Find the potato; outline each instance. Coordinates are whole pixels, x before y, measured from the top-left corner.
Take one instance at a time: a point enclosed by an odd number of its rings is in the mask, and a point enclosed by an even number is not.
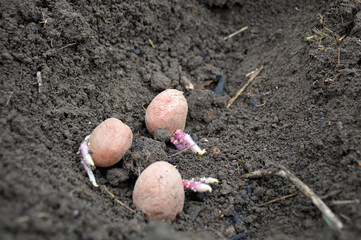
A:
[[[148,130],[152,135],[159,128],[163,128],[167,130],[170,135],[173,135],[175,131],[179,129],[183,131],[185,127],[186,120],[188,111],[188,105],[186,100],[182,92],[174,89],[167,89],[156,96],[149,105],[146,111],[145,120],[146,125]]]
[[[115,118],[109,118],[97,126],[92,133],[88,141],[88,148],[91,153],[95,166],[102,167],[107,167],[111,166],[115,164],[123,157],[127,150],[131,147],[133,135],[131,129],[125,124],[121,121]]]
[[[182,178],[177,169],[172,165],[163,161],[159,161],[152,164],[141,173],[136,182],[133,193],[133,201],[137,209],[143,211],[149,219],[160,220],[167,220],[171,221],[175,219],[177,214],[183,209],[185,195]]]

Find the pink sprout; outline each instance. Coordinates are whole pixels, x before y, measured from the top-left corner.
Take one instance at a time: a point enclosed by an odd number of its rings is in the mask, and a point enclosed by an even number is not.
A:
[[[194,153],[196,153],[200,155],[202,155],[206,153],[205,149],[201,149],[194,141],[191,137],[191,136],[185,133],[180,130],[176,130],[173,137],[171,137],[171,141],[177,148],[179,150],[191,149]]]
[[[90,136],[89,134],[80,145],[77,152],[86,171],[88,175],[90,181],[93,185],[93,186],[97,187],[99,186],[96,182],[96,180],[92,170],[96,169],[90,153],[88,149],[88,140]]]
[[[216,183],[220,182],[216,179],[214,178],[207,178],[203,177],[205,178],[193,178],[189,180],[183,180],[183,184],[185,189],[190,189],[195,192],[212,192],[212,189],[210,185],[207,184],[210,183]]]

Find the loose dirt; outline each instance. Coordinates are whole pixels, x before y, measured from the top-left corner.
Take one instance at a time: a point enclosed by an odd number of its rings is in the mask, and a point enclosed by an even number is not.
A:
[[[335,200],[361,200],[361,77],[361,4],[359,0],[311,1],[262,0],[136,1],[2,0],[0,24],[0,92],[0,239],[267,239],[361,239],[361,203],[335,204]],[[209,195],[187,192],[184,208],[172,224],[148,221],[141,212],[133,213],[118,201],[133,209],[132,192],[137,176],[147,166],[160,159],[175,164],[184,178],[211,176],[220,180]],[[167,88],[182,90],[190,106],[185,130],[208,152],[203,157],[187,152],[176,155],[179,151],[162,137],[153,138],[144,125],[145,108],[158,93]],[[80,143],[101,121],[114,116],[129,125],[135,135],[132,148],[117,165],[110,168],[97,168],[95,174],[100,188],[92,187],[76,153]],[[244,174],[260,169],[266,169],[277,164],[285,166],[318,194],[346,226],[341,233],[332,231],[318,209],[289,181],[276,177],[245,179]],[[227,109],[226,104],[249,79],[246,75],[261,66],[265,67],[242,95]],[[223,93],[219,96],[213,93],[222,74],[225,78]],[[179,79],[184,75],[194,84],[195,90],[189,92]],[[259,204],[295,193],[297,195],[263,206]],[[246,26],[247,30],[225,41],[224,37]],[[37,72],[41,72],[43,94],[38,91]],[[119,200],[114,201],[105,187]]]

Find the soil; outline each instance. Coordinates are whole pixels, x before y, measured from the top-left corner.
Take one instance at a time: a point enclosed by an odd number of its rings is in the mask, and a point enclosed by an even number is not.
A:
[[[1,239],[275,239],[361,239],[361,206],[359,202],[335,205],[335,200],[361,200],[361,70],[361,5],[359,0],[310,1],[265,0],[133,1],[56,0],[1,0],[0,40],[0,94],[0,229]],[[184,209],[171,224],[147,220],[141,212],[134,213],[111,198],[108,191],[133,210],[132,192],[137,176],[149,163],[164,159],[175,165],[184,178],[211,176],[219,179],[221,183],[212,185],[214,191],[209,194],[196,194],[187,191]],[[158,93],[167,88],[183,90],[189,105],[186,130],[208,152],[203,157],[189,152],[181,153],[160,135],[156,138],[150,135],[144,124],[145,108]],[[100,122],[114,116],[129,125],[135,135],[132,147],[118,164],[110,168],[98,168],[94,172],[100,187],[96,189],[91,185],[76,153],[80,143]],[[346,226],[341,232],[332,231],[318,209],[290,181],[277,177],[246,179],[244,174],[260,169],[266,169],[278,164],[285,166],[318,194]],[[250,78],[246,75],[263,65],[263,70],[241,96],[228,109],[226,103]],[[259,204],[295,193],[297,195],[263,206]],[[226,36],[246,26],[247,30],[225,41]],[[194,84],[194,91],[184,86],[184,75]],[[221,76],[225,76],[224,88],[214,91]],[[41,72],[42,86],[37,83],[37,72]]]

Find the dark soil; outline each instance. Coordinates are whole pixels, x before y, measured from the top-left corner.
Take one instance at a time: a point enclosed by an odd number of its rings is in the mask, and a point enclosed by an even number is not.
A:
[[[361,199],[361,6],[360,0],[306,1],[269,0],[130,1],[58,0],[1,0],[0,40],[0,94],[0,233],[1,239],[236,239],[361,239],[361,203],[334,205],[332,201]],[[134,214],[125,207],[114,202],[106,191],[104,185],[122,202],[133,209],[132,191],[136,178],[145,167],[156,160],[165,160],[177,166],[184,178],[211,176],[220,180],[211,194],[197,195],[187,192],[184,209],[172,224],[147,221],[142,213]],[[188,152],[172,156],[178,152],[170,143],[149,135],[144,122],[145,108],[156,95],[167,87],[184,90],[189,106],[186,130],[208,153],[201,157]],[[94,188],[90,183],[76,153],[80,142],[100,123],[108,117],[116,117],[129,125],[135,136],[133,146],[121,162],[111,168],[94,171],[101,188]],[[284,165],[316,192],[344,223],[345,227],[341,233],[332,231],[317,208],[287,180],[275,177],[252,180],[244,178],[245,173],[270,167],[275,164]],[[229,109],[225,104],[249,80],[246,74],[264,65],[264,70]],[[213,94],[221,74],[226,77],[222,97]],[[195,86],[195,91],[187,91],[179,80],[181,75],[187,76]],[[259,204],[294,193],[298,195],[264,206]],[[249,29],[225,41],[224,37],[247,25]],[[43,87],[40,94],[36,76],[41,71]]]

